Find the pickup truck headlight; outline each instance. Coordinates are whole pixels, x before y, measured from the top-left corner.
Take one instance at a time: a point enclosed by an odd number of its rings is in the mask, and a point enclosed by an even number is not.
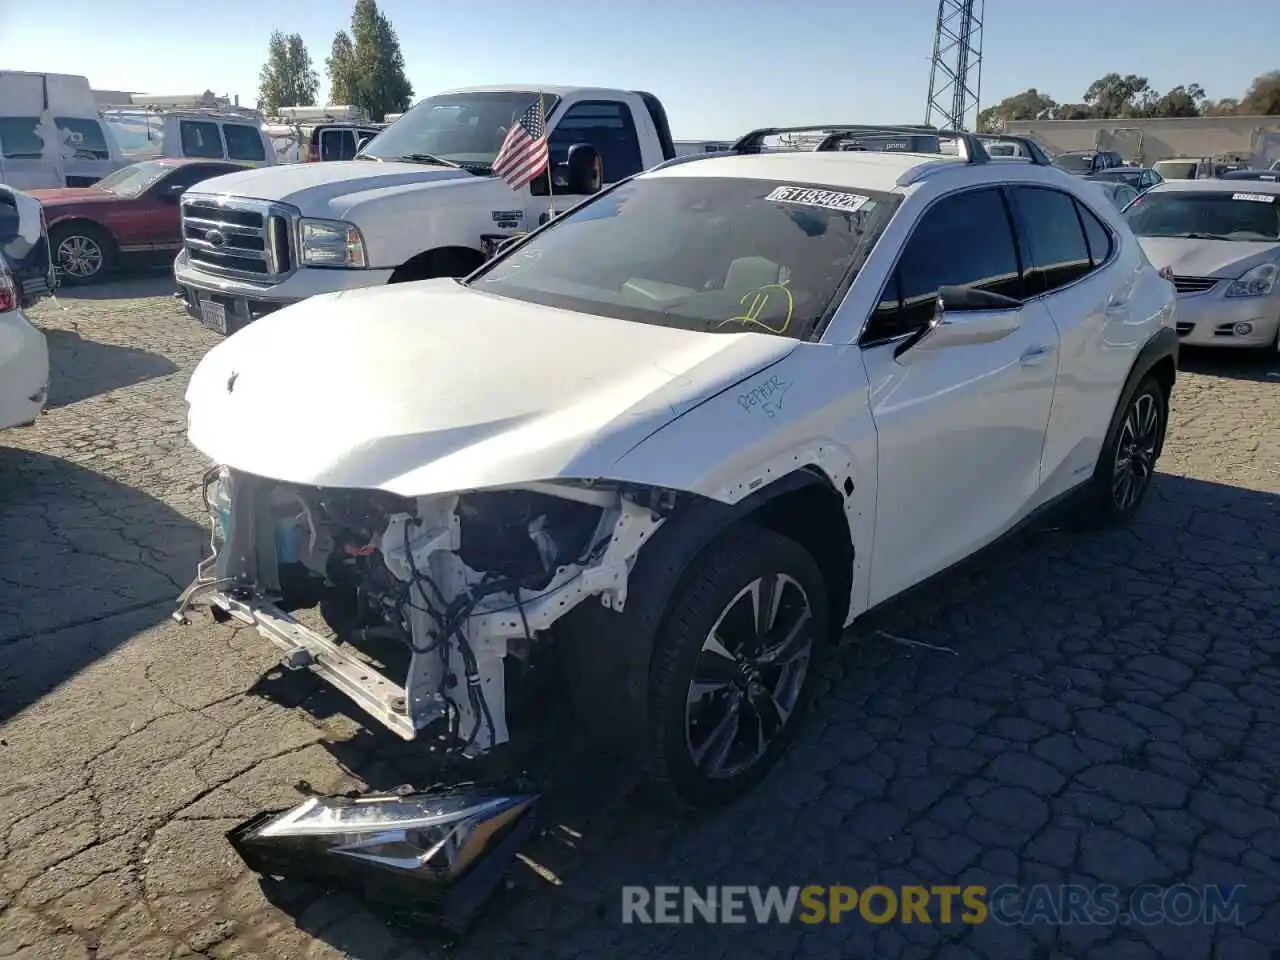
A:
[[[343,221],[308,218],[303,218],[299,225],[299,261],[307,266],[350,268],[363,268],[367,266],[367,254],[362,234],[354,224]]]
[[[1262,296],[1269,294],[1273,291],[1280,268],[1275,264],[1268,263],[1256,266],[1231,283],[1226,293],[1227,297],[1237,298]]]

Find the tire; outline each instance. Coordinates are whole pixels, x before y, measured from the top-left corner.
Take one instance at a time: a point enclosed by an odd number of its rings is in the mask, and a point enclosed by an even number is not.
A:
[[[51,255],[54,259],[60,283],[67,286],[79,286],[102,281],[115,266],[115,243],[105,230],[90,223],[74,223],[56,227],[50,231],[50,245]]]
[[[484,262],[478,253],[473,259],[453,251],[442,251],[436,253],[417,257],[398,268],[388,280],[389,284],[418,281],[448,277],[459,278],[467,276]]]
[[[675,806],[701,808],[718,806],[737,798],[763,779],[785,750],[809,705],[829,640],[828,603],[824,578],[812,557],[792,539],[753,525],[735,526],[709,548],[672,596],[651,659],[649,683],[647,763],[649,779],[663,800]],[[751,611],[764,586],[781,587],[773,630],[776,635],[795,625],[800,632],[785,665],[778,661],[782,644],[765,636],[763,657],[738,647],[760,643],[752,627]],[[770,731],[761,750],[750,734],[763,729]]]
[[[1168,398],[1161,384],[1152,375],[1147,375],[1117,411],[1108,430],[1080,517],[1086,527],[1097,529],[1124,526],[1136,516],[1149,488],[1166,434],[1168,414]]]

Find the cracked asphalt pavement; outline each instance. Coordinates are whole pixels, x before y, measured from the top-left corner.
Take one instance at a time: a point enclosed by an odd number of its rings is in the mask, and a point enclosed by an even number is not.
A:
[[[473,934],[450,951],[462,957],[637,957],[1140,958],[1247,960],[1275,955],[1280,929],[1280,362],[1196,358],[1180,376],[1161,471],[1139,522],[1128,531],[1089,535],[1043,530],[958,576],[845,649],[791,754],[762,786],[733,808],[676,823],[653,812],[624,776],[573,750],[546,749],[552,785],[547,825]],[[120,281],[34,310],[50,339],[54,376],[51,410],[35,427],[0,434],[0,958],[357,957],[363,960],[438,956],[447,945],[429,933],[390,922],[349,895],[294,882],[264,884],[244,870],[223,832],[257,810],[297,803],[300,780],[321,791],[397,785],[425,774],[420,749],[369,729],[353,709],[304,675],[275,676],[272,649],[249,631],[215,624],[201,614],[185,629],[167,619],[204,546],[198,483],[204,464],[184,440],[183,388],[194,365],[215,340],[179,312],[164,276]],[[1113,884],[1125,892],[1143,884],[1244,885],[1241,924],[1137,925],[872,924],[856,918],[838,925],[642,926],[621,923],[622,885]],[[559,704],[550,704],[548,724],[567,723]]]

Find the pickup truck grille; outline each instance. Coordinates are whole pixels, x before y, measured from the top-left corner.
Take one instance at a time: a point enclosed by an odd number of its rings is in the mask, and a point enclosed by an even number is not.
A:
[[[216,274],[273,282],[293,271],[291,235],[292,219],[287,209],[267,202],[233,198],[189,196],[183,198],[181,210],[183,243],[191,264]]]
[[[1176,292],[1180,294],[1193,294],[1206,292],[1217,284],[1218,280],[1211,278],[1175,276],[1173,280]]]

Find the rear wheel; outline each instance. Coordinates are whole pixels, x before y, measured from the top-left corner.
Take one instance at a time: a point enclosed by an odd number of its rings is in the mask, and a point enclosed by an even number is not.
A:
[[[1154,376],[1144,377],[1128,401],[1113,420],[1094,474],[1082,517],[1087,525],[1095,527],[1120,526],[1126,524],[1136,515],[1149,488],[1163,444],[1167,427],[1168,399],[1164,389]]]
[[[75,286],[101,281],[114,266],[115,252],[114,244],[109,234],[101,228],[89,223],[73,223],[56,227],[50,231],[50,245],[60,282],[69,286]]]
[[[648,754],[651,779],[667,799],[687,807],[715,806],[736,798],[762,779],[786,749],[812,696],[821,658],[829,642],[828,605],[824,580],[813,558],[793,540],[762,528],[744,526],[733,530],[709,551],[673,597],[650,664]]]

